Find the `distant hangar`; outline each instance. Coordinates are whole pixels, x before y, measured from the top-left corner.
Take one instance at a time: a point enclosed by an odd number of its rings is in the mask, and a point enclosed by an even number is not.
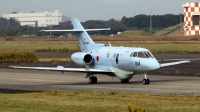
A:
[[[50,25],[58,25],[60,21],[61,23],[62,21],[62,13],[61,13],[57,10],[53,11],[55,12],[47,12],[49,11],[41,12],[37,12],[33,11],[30,13],[15,12],[7,13],[3,14],[3,18],[10,19],[12,18],[20,22],[21,26],[25,26],[26,25],[34,27],[46,27]]]

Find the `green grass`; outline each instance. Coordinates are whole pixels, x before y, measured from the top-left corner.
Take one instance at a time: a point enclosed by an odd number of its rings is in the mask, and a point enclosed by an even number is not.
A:
[[[47,62],[58,61],[62,62],[63,61],[72,62],[71,58],[69,57],[38,57],[38,61],[41,62]]]
[[[71,38],[57,37],[53,37],[47,38],[46,36],[42,36],[28,37],[14,36],[0,36],[0,41],[9,41],[7,42],[12,41],[65,41],[78,40],[75,38]]]
[[[1,54],[0,55],[0,63],[30,63],[38,61],[38,58],[34,53],[26,51],[24,52],[8,52]]]
[[[183,26],[182,28],[171,33],[165,36],[183,36],[184,35],[184,31]]]
[[[84,112],[109,112],[113,111],[118,112],[123,112],[127,111],[127,105],[129,102],[133,105],[136,105],[141,108],[141,107],[145,106],[148,112],[200,112],[200,97],[198,96],[171,95],[148,94],[130,93],[116,93],[112,94],[109,92],[102,92],[82,91],[47,91],[49,92],[30,93],[12,94],[8,94],[0,93],[0,111],[3,112],[75,112],[79,111]]]
[[[200,53],[200,44],[193,43],[193,44],[176,43],[158,44],[148,44],[144,43],[138,44],[133,44],[130,42],[128,43],[117,44],[115,43],[111,43],[113,47],[114,46],[126,46],[133,47],[133,46],[137,47],[141,47],[146,48],[153,52],[154,53]],[[50,52],[75,52],[79,51],[79,47],[77,47],[77,44],[0,44],[0,50],[1,54],[3,52],[22,51],[32,51],[32,52],[49,50]],[[69,49],[69,51],[65,50],[65,49]],[[62,51],[63,49],[64,51]]]
[[[65,50],[67,51],[68,48],[71,53],[71,51],[73,52],[77,50],[78,50],[77,44],[0,44],[0,52],[4,52],[17,51],[29,51],[33,52],[40,51],[48,51],[52,52],[51,51],[55,52]]]
[[[200,44],[190,44],[174,43],[168,43],[166,44],[112,44],[114,47],[114,45],[119,46],[123,46],[136,47],[140,47],[149,49],[151,52],[156,53],[200,53]]]
[[[182,26],[184,26],[182,25],[183,23],[180,24],[177,24],[177,25],[169,27],[162,30],[157,31],[156,33],[154,33],[155,36],[163,36],[164,34],[165,36],[183,36],[183,32],[182,33],[183,29]],[[176,30],[174,30],[176,28],[181,26],[181,29],[176,29]],[[168,32],[171,32],[169,34],[167,34]],[[167,35],[165,35],[166,33]],[[174,30],[174,31],[173,30]]]
[[[129,37],[142,36],[153,36],[151,34],[142,30],[127,30],[129,31],[125,31],[118,35],[116,36],[119,37]]]

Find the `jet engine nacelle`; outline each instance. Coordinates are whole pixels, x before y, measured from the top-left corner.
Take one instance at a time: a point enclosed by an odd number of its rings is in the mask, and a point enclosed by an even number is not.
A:
[[[72,54],[71,59],[77,64],[82,65],[80,66],[88,65],[92,64],[94,60],[91,54],[81,52],[77,52],[77,53]]]

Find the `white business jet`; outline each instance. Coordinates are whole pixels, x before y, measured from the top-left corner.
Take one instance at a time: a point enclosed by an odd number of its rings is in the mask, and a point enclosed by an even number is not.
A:
[[[56,71],[67,72],[82,72],[86,73],[86,78],[89,78],[89,83],[92,84],[97,83],[97,78],[94,74],[102,74],[114,77],[114,76],[118,77],[121,81],[123,83],[128,83],[131,78],[136,74],[141,74],[145,77],[144,78],[142,82],[145,86],[146,85],[150,84],[147,73],[151,71],[154,71],[162,67],[191,62],[186,60],[184,61],[180,61],[160,64],[148,49],[143,48],[129,47],[117,47],[107,46],[104,44],[97,44],[93,42],[93,41],[88,34],[87,31],[89,31],[110,30],[109,28],[99,29],[84,29],[80,22],[76,18],[72,18],[74,19],[71,19],[74,29],[70,30],[43,30],[41,31],[47,32],[51,32],[55,31],[60,32],[75,32],[78,39],[79,47],[80,45],[81,52],[77,52],[73,54],[72,54],[71,58],[75,63],[84,67],[85,68],[64,68],[63,66],[51,67],[30,67],[10,66],[13,68],[31,69],[46,70]]]

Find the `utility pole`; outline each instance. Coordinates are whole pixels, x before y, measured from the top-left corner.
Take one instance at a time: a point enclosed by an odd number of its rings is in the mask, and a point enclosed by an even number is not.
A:
[[[152,8],[150,11],[150,34],[152,34]]]
[[[181,31],[182,25],[181,26],[182,21],[181,12],[181,7],[180,10],[180,27],[179,25],[180,29],[181,37],[182,35],[182,29]]]
[[[51,37],[51,30],[50,32],[50,39]],[[50,31],[51,29],[51,23],[50,25]]]

